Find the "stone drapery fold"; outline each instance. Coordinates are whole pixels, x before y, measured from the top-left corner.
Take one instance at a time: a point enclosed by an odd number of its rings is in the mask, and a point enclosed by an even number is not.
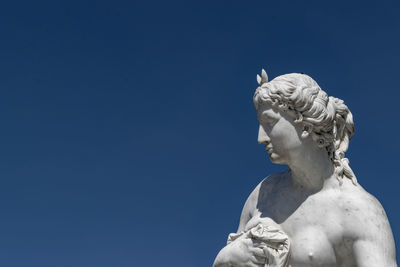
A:
[[[233,242],[240,237],[243,236],[246,238],[252,238],[254,245],[262,249],[266,257],[266,262],[264,267],[290,267],[289,261],[290,257],[290,241],[288,236],[282,231],[275,227],[259,224],[246,232],[232,233],[228,236],[227,245]]]

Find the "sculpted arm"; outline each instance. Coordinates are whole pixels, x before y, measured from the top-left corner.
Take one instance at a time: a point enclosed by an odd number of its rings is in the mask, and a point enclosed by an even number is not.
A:
[[[359,215],[358,227],[353,226],[356,231],[356,237],[353,246],[354,255],[358,266],[363,267],[371,266],[382,267],[397,267],[394,241],[392,233],[386,214],[379,201],[370,195],[367,200],[362,203],[361,211]]]
[[[253,191],[249,196],[242,210],[242,211],[238,228],[237,233],[239,233],[243,231],[245,231],[245,227],[252,217],[257,205],[258,198],[261,182]]]
[[[261,266],[265,261],[263,258],[264,255],[262,249],[258,248],[254,248],[251,240],[243,235],[234,241],[226,245],[218,254],[214,262],[213,266],[216,267],[246,266]],[[245,226],[252,217],[252,213],[256,207],[258,195],[259,186],[257,186],[250,195],[247,200],[242,210],[239,226],[237,232],[238,235],[245,230]]]
[[[394,246],[392,248],[386,244],[380,244],[375,240],[369,239],[371,240],[365,239],[358,239],[354,244],[354,252],[357,264],[357,266],[362,267],[374,266],[377,267],[398,267],[395,259],[394,250]]]

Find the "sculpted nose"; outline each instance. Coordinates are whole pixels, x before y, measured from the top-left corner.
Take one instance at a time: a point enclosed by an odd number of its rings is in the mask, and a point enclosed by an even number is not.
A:
[[[268,136],[262,126],[260,124],[259,128],[258,137],[258,143],[260,144],[264,144],[269,142],[270,140]]]

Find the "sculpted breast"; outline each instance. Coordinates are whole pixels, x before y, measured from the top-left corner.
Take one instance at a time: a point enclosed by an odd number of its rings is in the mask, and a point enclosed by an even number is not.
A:
[[[318,227],[314,227],[310,226],[296,231],[292,237],[291,258],[292,266],[337,266],[337,262],[334,250],[327,236],[322,229],[318,229]]]

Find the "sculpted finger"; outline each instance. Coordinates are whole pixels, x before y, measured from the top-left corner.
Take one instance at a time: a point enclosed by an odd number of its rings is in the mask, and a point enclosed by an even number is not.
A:
[[[260,257],[266,258],[266,255],[263,249],[258,247],[254,247],[256,248],[252,248],[251,251],[253,255]]]
[[[276,264],[276,255],[273,255],[276,254],[276,252],[274,253],[274,250],[272,249],[270,249],[266,247],[265,249],[264,247],[264,252],[268,260],[268,262],[271,266],[275,266]]]
[[[250,238],[244,238],[243,237],[242,242],[248,246],[249,247],[253,246],[254,242],[254,240]]]
[[[264,266],[265,262],[266,264],[266,259],[265,257],[261,257],[253,255],[251,258],[251,262],[258,265],[263,266]]]

